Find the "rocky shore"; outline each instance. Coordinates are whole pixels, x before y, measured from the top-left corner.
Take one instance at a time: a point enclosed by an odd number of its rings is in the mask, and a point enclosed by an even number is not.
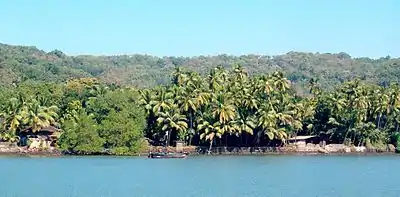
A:
[[[210,155],[285,155],[289,154],[300,155],[333,155],[369,154],[367,155],[376,154],[393,154],[397,151],[394,146],[390,144],[384,147],[377,148],[373,147],[357,146],[348,146],[341,144],[329,144],[321,147],[319,144],[300,144],[291,144],[280,147],[215,147],[211,149]],[[35,149],[24,147],[19,147],[15,145],[7,145],[9,146],[0,145],[0,156],[36,156],[61,156],[65,154],[53,147],[45,150],[41,149]],[[166,149],[170,152],[186,152],[192,155],[209,155],[209,147],[193,146],[184,146],[178,149],[175,147],[169,147]],[[164,149],[164,147],[159,147],[153,146],[149,147],[149,151],[156,152]],[[137,154],[131,156],[146,156],[147,152]]]
[[[42,149],[23,147],[19,147],[14,144],[6,144],[2,143],[1,145],[0,143],[0,156],[27,156],[31,155],[48,156],[58,156],[62,155],[60,151],[53,147],[51,147],[47,149]]]
[[[352,146],[348,146],[341,144],[330,144],[322,146],[317,144],[294,143],[296,144],[290,144],[280,147],[215,147],[211,149],[211,155],[252,155],[285,154],[313,155],[319,154],[322,155],[353,154],[393,154],[397,151],[394,146],[390,144],[384,147],[378,147]],[[178,150],[174,147],[168,147],[168,152],[187,152],[192,155],[200,155],[209,153],[209,147],[193,146],[185,146]],[[153,147],[149,150],[156,151],[164,149],[164,147]]]

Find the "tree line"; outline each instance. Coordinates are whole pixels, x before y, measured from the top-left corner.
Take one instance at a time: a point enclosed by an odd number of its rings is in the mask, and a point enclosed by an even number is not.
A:
[[[19,46],[0,44],[0,86],[12,87],[19,83],[28,81],[66,83],[70,78],[97,77],[101,82],[114,83],[122,86],[133,85],[139,88],[150,88],[160,85],[172,85],[168,75],[178,66],[200,74],[203,77],[207,76],[209,70],[219,64],[226,69],[230,69],[238,63],[247,69],[249,75],[266,74],[281,70],[289,80],[293,82],[292,86],[300,93],[306,93],[308,88],[308,81],[313,78],[324,79],[319,81],[321,88],[330,89],[350,79],[358,77],[365,81],[385,86],[392,82],[400,82],[400,59],[388,56],[376,59],[366,58],[356,58],[344,53],[310,53],[294,52],[273,56],[253,54],[235,56],[223,54],[214,56],[176,57],[159,57],[139,54],[111,56],[93,56],[87,55],[69,56],[58,50],[46,52],[33,46]]]
[[[141,102],[146,110],[147,118],[147,125],[145,135],[150,138],[162,141],[165,131],[171,132],[168,144],[175,140],[184,141],[188,144],[195,145],[202,145],[209,144],[210,148],[214,145],[221,146],[252,146],[283,145],[289,137],[301,135],[315,135],[329,143],[343,143],[358,146],[363,145],[380,147],[390,143],[398,145],[399,141],[400,101],[399,87],[396,83],[387,87],[366,83],[358,79],[345,82],[330,91],[322,90],[317,80],[309,80],[309,90],[310,96],[301,96],[293,88],[291,81],[284,77],[282,72],[274,72],[268,75],[250,77],[243,67],[238,65],[229,72],[220,66],[212,69],[204,79],[198,73],[186,71],[177,68],[173,74],[173,85],[151,89],[141,90]]]
[[[0,141],[19,142],[22,136],[28,132],[37,132],[44,128],[51,126],[61,130],[61,134],[57,140],[56,147],[68,153],[81,154],[88,154],[107,153],[120,155],[133,154],[141,151],[145,144],[143,137],[143,131],[145,128],[145,112],[139,104],[139,94],[137,90],[126,87],[120,87],[110,84],[100,83],[96,78],[82,78],[70,80],[66,84],[54,83],[24,83],[20,84],[15,88],[1,90],[2,95],[0,109]]]
[[[171,82],[167,85],[150,88],[136,88],[101,82],[95,78],[86,78],[72,79],[65,83],[21,83],[12,88],[1,89],[0,108],[1,126],[0,136],[2,141],[17,142],[22,134],[29,130],[34,132],[48,126],[52,126],[62,129],[56,146],[61,150],[83,154],[97,153],[106,151],[113,154],[133,154],[144,150],[148,141],[154,145],[173,145],[180,140],[188,145],[213,147],[214,146],[283,146],[289,137],[304,135],[315,135],[329,143],[340,143],[380,147],[390,143],[398,146],[400,142],[399,124],[400,120],[400,103],[399,86],[393,83],[386,87],[356,79],[345,82],[331,89],[321,88],[319,81],[313,79],[309,81],[309,95],[299,94],[283,73],[278,71],[263,75],[250,76],[242,66],[236,65],[230,71],[221,66],[212,69],[206,75],[176,67],[171,76]]]

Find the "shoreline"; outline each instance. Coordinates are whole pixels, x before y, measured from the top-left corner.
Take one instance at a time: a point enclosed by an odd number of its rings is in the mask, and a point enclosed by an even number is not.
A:
[[[279,156],[303,156],[307,157],[312,156],[362,156],[366,157],[373,156],[400,156],[400,154],[392,153],[346,153],[318,154],[300,153],[294,154],[296,153],[288,154],[279,154],[270,153],[266,154],[239,154],[241,155],[235,154],[237,155],[229,154],[217,154],[219,155],[197,154],[193,155],[193,154],[188,155],[189,159],[191,156],[192,158],[197,157],[258,157]],[[49,158],[72,157],[105,157],[103,158],[112,157],[116,158],[121,157],[147,158],[147,155],[142,154],[128,155],[74,155],[65,155],[43,154],[5,154],[1,153],[0,158],[15,157],[23,158],[24,157],[45,158]]]
[[[266,156],[383,156],[387,155],[400,156],[400,154],[395,152],[386,151],[386,152],[367,151],[365,152],[333,152],[329,153],[315,152],[291,152],[293,151],[287,152],[283,152],[242,152],[241,153],[223,152],[209,154],[200,152],[189,152],[188,157],[209,157],[230,156],[234,156],[238,157],[243,156],[261,156],[259,157]],[[54,157],[147,157],[148,152],[139,153],[135,154],[119,155],[107,154],[65,154],[58,151],[56,152],[51,152],[42,151],[38,152],[0,152],[0,157],[45,157],[49,158]],[[171,152],[176,152],[175,150]]]
[[[172,147],[152,146],[144,147],[139,153],[125,154],[120,155],[116,154],[112,154],[108,151],[93,153],[84,153],[63,151],[53,147],[46,149],[30,149],[26,147],[6,147],[0,148],[0,156],[21,157],[65,157],[72,156],[83,157],[87,156],[110,157],[147,157],[150,152],[157,152],[165,150],[165,151],[173,153],[188,153],[188,157],[205,156],[274,156],[286,155],[303,156],[345,156],[350,155],[362,156],[385,155],[400,155],[394,146],[389,144],[384,147],[376,148],[378,147],[368,147],[362,146],[358,147],[352,146],[348,146],[341,144],[332,144],[321,146],[317,144],[304,144],[299,143],[297,144],[293,144],[277,147],[213,147],[209,155],[209,147],[201,146],[184,146]]]

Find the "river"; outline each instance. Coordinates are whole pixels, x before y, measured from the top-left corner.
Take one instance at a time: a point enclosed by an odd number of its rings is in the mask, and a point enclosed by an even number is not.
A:
[[[186,159],[149,159],[141,157],[72,157],[50,158],[18,157],[0,157],[0,196],[9,197],[135,197],[204,197],[264,197],[269,196],[276,197],[280,196],[319,197],[329,196],[360,197],[400,196],[400,157],[391,155],[382,156],[291,156],[206,156],[190,157]]]

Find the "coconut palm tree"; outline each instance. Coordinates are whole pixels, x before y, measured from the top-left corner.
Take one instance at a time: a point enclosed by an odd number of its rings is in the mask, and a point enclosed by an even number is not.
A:
[[[257,124],[254,115],[253,115],[249,113],[250,111],[244,108],[239,108],[237,112],[237,116],[234,122],[234,126],[236,133],[236,135],[240,137],[240,143],[242,143],[242,137],[244,133],[246,134],[253,135],[254,133],[255,128],[256,130]],[[249,135],[244,135],[246,136],[245,143],[247,146],[247,136]]]
[[[219,94],[219,93],[213,95],[212,104],[212,115],[221,123],[226,123],[234,119],[236,115],[236,108],[234,104],[233,105],[233,100],[230,99],[228,94]]]
[[[25,105],[24,101],[20,96],[19,100],[18,98],[11,98],[8,102],[5,108],[4,112],[0,113],[0,117],[3,121],[2,120],[3,131],[9,131],[16,132],[22,127],[23,123],[22,119],[23,120],[26,114],[26,112],[24,106]]]
[[[197,128],[200,133],[200,139],[204,140],[209,142],[209,155],[211,152],[212,146],[215,142],[215,137],[221,138],[224,133],[224,131],[216,127],[216,123],[219,121],[216,121],[210,113],[204,112],[206,113],[202,113],[202,114],[198,121]]]
[[[183,67],[176,66],[178,67],[175,67],[173,72],[172,75],[172,80],[173,84],[180,86],[182,86],[186,81],[188,77],[187,75],[182,68]]]
[[[22,122],[34,132],[38,131],[45,127],[51,126],[56,124],[56,120],[58,117],[57,110],[58,112],[58,107],[56,106],[44,107],[46,106],[40,106],[38,102],[36,100],[32,100],[25,108],[26,114],[24,117]]]
[[[10,142],[11,143],[15,143],[19,141],[20,139],[20,137],[19,136],[14,133],[16,132],[12,132],[8,131],[10,132],[1,132],[0,135],[0,141]]]
[[[276,71],[271,76],[272,83],[277,90],[282,93],[286,91],[290,88],[290,81],[284,77],[282,72]]]
[[[163,87],[161,87],[156,90],[156,95],[154,96],[153,105],[153,112],[156,113],[164,111],[170,110],[171,107],[170,107],[173,103],[172,95],[171,92],[168,92],[167,88]]]
[[[139,90],[140,95],[140,99],[139,101],[142,106],[143,106],[146,111],[147,114],[149,114],[153,112],[153,108],[155,103],[154,98],[154,96],[151,90],[147,89],[143,89],[145,90]]]
[[[189,131],[190,137],[189,144],[191,143],[191,139],[194,134],[195,134],[193,121],[196,110],[197,111],[199,103],[197,101],[196,95],[193,95],[193,94],[186,91],[185,91],[181,98],[180,102],[179,100],[180,109],[183,113],[187,114],[189,118]]]
[[[160,112],[157,113],[158,119],[157,117],[157,122],[161,127],[162,131],[166,132],[167,140],[167,147],[170,143],[171,132],[175,132],[179,135],[180,133],[181,139],[178,140],[185,140],[183,139],[184,135],[187,131],[188,126],[187,124],[187,120],[185,116],[179,113],[179,110],[176,108],[178,107],[174,105],[168,111]]]

